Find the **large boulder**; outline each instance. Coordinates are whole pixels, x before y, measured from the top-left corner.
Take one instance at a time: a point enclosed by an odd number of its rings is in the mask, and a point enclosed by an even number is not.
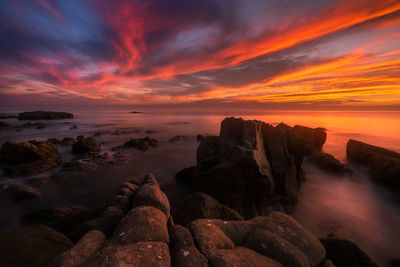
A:
[[[61,157],[57,149],[53,145],[53,144],[47,141],[39,142],[33,141],[19,143],[15,142],[7,142],[3,144],[0,151],[1,161],[8,165],[3,168],[6,174],[13,177],[18,176],[24,176],[33,175],[38,173],[47,171],[57,166],[62,163]]]
[[[325,250],[319,239],[306,230],[295,220],[291,217],[281,212],[272,212],[270,215],[257,217],[246,221],[227,221],[212,219],[201,219],[193,221],[188,226],[201,253],[205,255],[211,264],[216,266],[270,266],[265,264],[269,261],[271,266],[317,266],[323,262],[325,258]],[[250,262],[254,261],[253,265],[245,263],[246,254],[249,258]],[[235,263],[235,258],[239,263]],[[263,265],[259,261],[265,263]]]
[[[98,267],[121,266],[143,266],[162,267],[171,266],[171,259],[169,249],[167,244],[162,242],[139,242],[123,245],[119,245],[113,244],[102,249],[80,266],[85,267],[90,267],[94,266]]]
[[[68,119],[73,118],[73,114],[71,113],[63,112],[43,111],[33,111],[31,112],[23,112],[18,114],[17,118],[20,120],[44,120],[63,119]]]
[[[65,251],[61,254],[56,257],[52,262],[50,266],[53,267],[67,267],[78,266],[85,261],[98,250],[102,246],[105,241],[106,237],[102,232],[96,230],[92,230],[82,237],[75,246]]]
[[[127,244],[137,242],[148,242],[152,241],[169,243],[169,235],[167,227],[167,219],[164,213],[158,209],[151,206],[141,206],[133,209],[121,220],[116,229],[112,238],[112,242],[120,244]]]
[[[170,215],[170,207],[168,198],[165,194],[160,188],[158,184],[143,184],[139,189],[135,195],[132,201],[132,207],[145,206],[152,206],[159,209],[164,213],[168,219]]]
[[[337,267],[345,267],[349,266],[360,267],[377,267],[378,265],[363,251],[355,244],[352,242],[336,235],[331,234],[326,237],[320,239],[326,250],[326,254],[327,259],[331,260]]]
[[[48,227],[39,225],[20,228],[0,228],[0,250],[1,266],[28,266],[37,267],[48,266],[55,257],[64,251],[72,247],[73,243],[64,235]]]
[[[347,148],[346,150],[348,159],[352,162],[357,163],[363,165],[369,169],[371,175],[371,178],[377,182],[382,184],[400,193],[400,153],[395,152],[393,151],[354,140],[349,140],[347,144]]]
[[[275,127],[259,121],[248,121],[231,117],[223,120],[221,124],[220,135],[205,137],[199,146],[197,152],[197,166],[193,172],[194,186],[195,191],[207,193],[222,203],[236,210],[245,218],[268,214],[272,210],[284,210],[291,207],[297,200],[298,190],[303,174],[301,166],[304,157],[313,151],[320,149],[327,135],[323,129],[314,129],[302,126],[291,127],[281,123]]]
[[[182,201],[178,207],[174,217],[175,222],[182,225],[186,225],[190,222],[194,220],[203,218],[208,219],[236,220],[243,220],[243,217],[236,211],[232,209],[225,205],[220,204],[217,200],[208,195],[203,193],[198,192],[188,196]]]
[[[78,154],[83,154],[92,152],[97,153],[100,149],[100,145],[94,138],[90,137],[79,136],[76,142],[72,144],[73,152],[73,153]]]

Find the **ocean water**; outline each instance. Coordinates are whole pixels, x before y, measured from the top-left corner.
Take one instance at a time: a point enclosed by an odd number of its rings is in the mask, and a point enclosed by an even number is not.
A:
[[[0,131],[0,145],[7,141],[45,140],[52,138],[75,137],[82,134],[90,136],[97,132],[103,133],[97,140],[102,143],[102,152],[115,153],[110,149],[122,144],[129,139],[148,136],[158,139],[160,145],[147,151],[125,150],[126,161],[116,166],[110,166],[103,176],[101,181],[111,186],[134,177],[141,177],[150,172],[154,174],[174,207],[188,192],[183,186],[175,182],[174,174],[183,168],[195,165],[197,145],[196,135],[218,135],[221,121],[228,116],[232,116],[261,120],[274,125],[283,122],[291,126],[298,124],[313,127],[324,127],[327,131],[328,136],[323,150],[346,163],[346,143],[351,138],[400,152],[400,112],[275,111],[219,112],[197,112],[158,110],[147,110],[142,113],[130,113],[130,110],[74,110],[74,119],[64,120],[44,121],[48,126],[44,129],[25,129],[17,131],[18,126],[26,122],[13,119],[1,119],[13,127]],[[392,192],[370,181],[364,172],[358,171],[351,177],[332,176],[314,167],[306,162],[304,166],[307,178],[300,188],[299,200],[292,215],[306,228],[318,236],[323,236],[331,232],[340,234],[355,242],[381,265],[385,266],[391,258],[400,258],[400,204]],[[58,147],[65,162],[72,159],[71,147]],[[185,135],[187,139],[173,143],[168,140],[177,135]],[[2,182],[10,182],[7,178],[0,174]],[[17,179],[11,181],[23,181],[30,178]],[[71,125],[76,125],[78,129],[71,129]]]

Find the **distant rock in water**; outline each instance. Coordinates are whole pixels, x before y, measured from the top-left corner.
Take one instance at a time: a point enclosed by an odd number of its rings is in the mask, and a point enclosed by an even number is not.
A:
[[[157,146],[158,145],[158,141],[155,139],[148,137],[144,137],[146,138],[141,138],[131,139],[126,142],[121,146],[114,148],[114,150],[116,150],[126,148],[136,148],[140,150],[147,150],[151,147]]]
[[[4,122],[0,121],[0,128],[4,128],[9,127],[9,124],[8,124]]]
[[[141,113],[143,112],[136,111],[131,111],[130,113],[136,114]]]
[[[315,164],[315,165],[323,170],[328,171],[328,172],[340,175],[350,175],[354,172],[347,165],[342,163],[331,155],[326,153],[319,152],[315,152],[310,156],[309,160]]]
[[[63,119],[68,119],[73,118],[73,114],[71,113],[63,112],[43,111],[33,111],[31,112],[23,112],[18,114],[17,118],[20,120],[44,120]]]
[[[348,140],[347,147],[346,151],[348,159],[352,162],[360,164],[366,166],[369,170],[372,179],[377,182],[387,186],[392,189],[399,193],[400,193],[400,153],[395,152],[387,149],[371,145],[359,141],[353,140]]]
[[[7,142],[3,144],[0,151],[1,161],[7,164],[4,168],[5,174],[13,177],[20,176],[28,176],[47,171],[57,166],[62,162],[61,157],[58,151],[51,142],[45,141],[41,142],[33,141],[19,143],[15,142]]]
[[[77,139],[77,141],[72,144],[73,152],[73,153],[78,154],[83,154],[92,152],[97,153],[99,150],[100,152],[100,145],[94,138],[90,137],[78,136]]]
[[[355,244],[352,242],[336,235],[331,234],[326,237],[319,239],[324,246],[327,254],[326,257],[334,263],[336,267],[346,267],[350,266],[355,267],[378,267],[378,265],[363,251]]]
[[[25,123],[21,126],[24,128],[29,128],[34,127],[38,129],[42,129],[46,128],[46,124],[41,122],[36,122],[34,123],[28,122],[26,123]]]
[[[172,143],[174,143],[184,140],[182,141],[187,141],[189,140],[187,136],[179,135],[177,135],[173,137],[168,140]]]
[[[197,164],[194,174],[194,185],[195,191],[207,193],[222,203],[236,210],[247,219],[255,216],[268,214],[271,210],[282,210],[293,205],[297,200],[298,188],[303,177],[301,166],[304,156],[320,150],[326,138],[326,132],[321,128],[314,129],[302,126],[291,127],[281,123],[275,127],[260,121],[248,121],[231,117],[222,121],[221,125],[220,136],[209,136],[202,139],[197,151]]]

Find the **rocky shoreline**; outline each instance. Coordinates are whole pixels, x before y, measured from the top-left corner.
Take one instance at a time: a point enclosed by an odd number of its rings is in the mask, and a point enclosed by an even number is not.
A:
[[[282,123],[275,127],[260,121],[247,121],[231,117],[221,122],[220,136],[201,136],[197,154],[197,164],[178,173],[175,178],[193,188],[193,194],[187,196],[171,215],[170,202],[152,173],[141,179],[133,179],[120,185],[108,199],[89,209],[83,206],[66,206],[43,209],[32,209],[19,219],[20,228],[0,228],[0,254],[3,266],[22,266],[29,261],[32,266],[339,266],[378,266],[375,262],[355,244],[339,236],[331,235],[319,238],[309,232],[288,214],[296,203],[299,188],[306,178],[302,169],[303,160],[308,160],[316,166],[334,174],[352,175],[353,169],[321,150],[326,139],[325,129],[300,126],[291,127]],[[101,165],[114,163],[116,159],[100,153],[101,146],[94,138],[81,136],[66,141],[64,145],[70,145],[76,156],[73,161],[62,163],[54,144],[61,144],[64,140],[32,141],[19,143],[7,142],[1,147],[1,161],[8,176],[32,175],[56,168],[61,168],[50,177],[30,179],[30,184],[2,184],[0,196],[9,206],[18,203],[30,203],[41,198],[40,192],[44,187],[50,194],[64,189],[65,184],[77,186],[85,180],[88,172],[95,172]],[[348,158],[354,163],[371,166],[371,178],[398,191],[399,154],[385,149],[350,140],[347,146]],[[149,138],[133,139],[114,149],[119,150],[132,147],[142,150],[157,145],[157,140]],[[40,244],[40,251],[34,244]],[[175,138],[172,143],[183,137]]]

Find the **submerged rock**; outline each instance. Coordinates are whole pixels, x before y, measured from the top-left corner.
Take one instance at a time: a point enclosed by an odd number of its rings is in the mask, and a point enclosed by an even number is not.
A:
[[[72,144],[73,152],[73,153],[78,154],[83,154],[92,152],[97,153],[99,150],[100,152],[100,145],[94,138],[90,137],[78,136],[77,139],[77,141]]]
[[[378,265],[363,251],[355,244],[352,242],[336,235],[331,234],[326,237],[320,239],[326,250],[327,256],[326,254],[327,259],[331,260],[337,267],[345,267],[349,266],[360,267],[377,267]]]
[[[20,120],[43,120],[62,119],[66,119],[73,118],[73,114],[71,113],[63,112],[43,111],[33,111],[31,112],[23,112],[18,114],[17,118]]]
[[[0,228],[0,248],[1,266],[28,266],[37,267],[48,266],[55,257],[64,251],[72,247],[73,243],[64,235],[48,227],[40,225],[18,228]]]
[[[337,174],[342,175],[346,174],[351,175],[353,172],[347,165],[342,163],[331,155],[326,153],[319,152],[315,152],[310,156],[309,160],[315,164],[315,165],[323,170],[333,173]]]
[[[0,121],[0,128],[4,128],[9,127],[9,124],[8,124],[4,122]]]
[[[168,140],[172,143],[175,143],[183,140],[184,141],[188,141],[188,137],[186,136],[181,135],[177,135]]]
[[[10,200],[15,203],[19,203],[32,200],[39,199],[41,198],[41,194],[36,190],[30,187],[18,184],[1,184],[0,187],[0,199]]]
[[[25,123],[21,126],[24,128],[29,128],[34,127],[38,129],[42,129],[46,128],[46,124],[41,122],[36,122],[34,123],[28,122],[26,123]]]
[[[346,151],[348,159],[352,162],[360,164],[365,166],[369,169],[372,179],[377,182],[389,187],[399,193],[400,191],[400,153],[395,152],[393,151],[354,140],[348,140],[347,147]]]
[[[49,170],[57,166],[62,162],[61,157],[57,149],[53,145],[53,144],[47,141],[40,142],[32,141],[19,143],[15,142],[8,142],[4,143],[0,150],[1,160],[8,165],[4,167],[4,169],[6,174],[13,177],[18,176],[27,176],[32,175]]]
[[[177,209],[176,213],[174,217],[175,222],[182,225],[186,225],[193,220],[205,218],[208,219],[236,220],[243,220],[243,217],[236,211],[232,209],[227,206],[220,204],[217,200],[206,194],[197,192],[183,199]]]
[[[140,150],[147,150],[151,147],[157,146],[158,145],[158,141],[155,139],[148,137],[144,137],[146,138],[141,138],[131,139],[126,142],[121,146],[115,148],[115,149],[126,148],[136,148]]]

